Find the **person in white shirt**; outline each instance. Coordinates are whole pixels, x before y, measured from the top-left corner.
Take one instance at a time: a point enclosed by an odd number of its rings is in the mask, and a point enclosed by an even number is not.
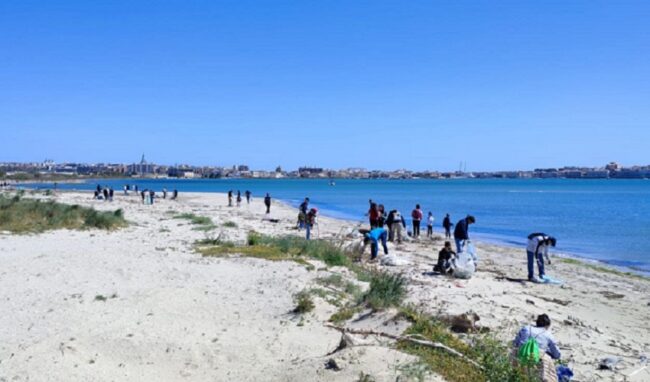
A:
[[[427,222],[427,237],[432,237],[433,233],[433,224],[435,219],[432,214],[432,212],[430,212],[428,213]]]
[[[533,233],[528,236],[527,254],[528,278],[529,281],[537,282],[540,280],[535,278],[534,273],[534,261],[537,261],[539,273],[539,278],[543,279],[545,275],[544,264],[544,257],[550,265],[550,259],[548,253],[548,249],[550,246],[555,247],[556,243],[556,239],[543,233]]]

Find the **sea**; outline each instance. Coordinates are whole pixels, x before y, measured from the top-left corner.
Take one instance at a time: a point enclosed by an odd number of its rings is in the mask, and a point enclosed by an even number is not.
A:
[[[365,221],[370,199],[385,206],[386,210],[398,209],[407,217],[416,204],[420,204],[425,216],[431,211],[435,218],[434,231],[442,232],[442,218],[449,213],[454,223],[469,214],[475,216],[476,224],[470,226],[470,238],[521,248],[523,254],[527,235],[533,232],[544,232],[557,238],[556,253],[589,259],[650,274],[650,180],[634,179],[418,179],[399,180],[379,179],[335,179],[333,186],[329,179],[152,179],[129,178],[88,180],[82,183],[61,183],[56,186],[61,189],[93,190],[98,184],[113,187],[117,194],[121,192],[125,184],[136,185],[141,189],[168,190],[178,189],[181,199],[184,192],[204,192],[251,191],[254,197],[262,197],[268,192],[275,199],[297,206],[306,197],[310,198],[312,206],[318,207],[321,214],[356,221]],[[53,183],[37,183],[25,185],[34,188],[53,188]]]

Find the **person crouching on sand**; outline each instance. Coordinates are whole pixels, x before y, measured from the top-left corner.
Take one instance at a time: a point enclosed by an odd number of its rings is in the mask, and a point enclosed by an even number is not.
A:
[[[527,255],[528,281],[539,282],[543,280],[545,276],[544,261],[545,257],[549,265],[551,263],[548,253],[549,246],[555,247],[556,243],[556,239],[543,233],[533,233],[528,236]],[[534,273],[534,261],[538,263],[539,279],[535,278]]]
[[[552,359],[558,360],[562,356],[554,338],[550,332],[551,320],[547,314],[542,314],[537,317],[535,326],[527,325],[521,328],[513,342],[514,351],[520,362],[527,364],[534,364],[538,372],[539,380],[545,382],[556,382],[558,379],[555,365]],[[537,347],[538,353],[535,357],[530,353],[536,353],[530,349],[529,342],[533,339]]]
[[[439,272],[443,274],[449,274],[453,273],[453,269],[451,266],[451,260],[455,257],[456,253],[452,250],[451,241],[446,241],[443,248],[439,251],[437,263],[432,270],[435,272]]]
[[[374,261],[377,257],[379,248],[378,247],[380,240],[383,247],[384,253],[386,255],[388,255],[387,240],[387,230],[383,228],[375,228],[366,234],[365,233],[364,242],[364,248],[369,241],[371,244],[371,261]]]

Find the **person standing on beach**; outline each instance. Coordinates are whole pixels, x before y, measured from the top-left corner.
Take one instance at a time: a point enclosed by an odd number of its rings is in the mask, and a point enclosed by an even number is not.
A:
[[[300,230],[305,227],[306,221],[307,223],[307,218],[309,202],[310,201],[308,197],[306,197],[299,207],[298,222],[298,230]]]
[[[109,195],[108,189],[106,188],[104,188],[103,191],[104,201],[108,201]]]
[[[240,190],[238,190],[237,193],[236,204],[237,202],[237,207],[240,207],[242,199]]]
[[[432,212],[430,212],[428,213],[427,224],[427,237],[432,237],[433,233],[433,224],[435,219],[433,216]]]
[[[378,227],[379,221],[379,212],[377,204],[373,202],[371,202],[370,207],[368,212],[369,218],[369,222],[371,230],[377,227]]]
[[[153,205],[154,203],[155,191],[151,190],[149,192],[150,204]]]
[[[397,241],[397,243],[402,243],[402,228],[406,229],[406,224],[404,218],[398,210],[393,210],[389,218],[391,222],[390,226],[392,233],[392,241]]]
[[[449,214],[448,212],[443,220],[443,221],[442,225],[445,230],[445,237],[446,239],[450,239],[451,238],[451,234],[450,230],[453,225],[453,223],[451,223],[451,219]]]
[[[541,233],[533,233],[528,236],[527,255],[528,281],[539,282],[544,279],[545,274],[544,263],[544,257],[550,265],[550,259],[548,253],[549,246],[555,247],[556,243],[556,239],[554,237]],[[534,261],[538,263],[539,279],[535,278],[534,273]]]
[[[247,203],[248,204],[250,204],[251,196],[251,191],[247,190],[245,191],[245,195]]]
[[[110,187],[108,193],[109,197],[109,201],[113,202],[114,191],[112,187]]]
[[[386,223],[387,217],[387,213],[385,212],[385,208],[383,204],[379,204],[378,207],[379,215],[378,222],[378,226],[379,228],[383,228]]]
[[[306,240],[310,240],[310,237],[311,231],[316,223],[316,219],[318,211],[317,208],[311,208],[307,214],[306,215],[305,221],[306,235]]]
[[[165,188],[162,189],[163,199],[166,199],[167,193],[167,189]]]
[[[177,189],[174,189],[172,194],[172,198],[170,199],[175,200],[176,200],[178,196],[178,193]]]
[[[231,207],[232,207],[233,196],[233,192],[234,191],[230,190],[228,192],[228,206]]]
[[[123,189],[124,191],[124,195],[128,195],[128,185],[125,185]]]
[[[464,246],[469,239],[468,231],[469,229],[469,225],[475,223],[475,218],[469,214],[466,218],[460,220],[456,223],[456,227],[454,233],[454,237],[456,245],[457,252],[462,252]]]
[[[266,207],[266,214],[268,214],[270,213],[271,205],[271,197],[269,193],[266,193],[266,195],[264,199],[264,203]]]
[[[418,238],[420,233],[420,224],[423,217],[423,214],[420,208],[420,204],[417,204],[415,209],[413,210],[411,214],[412,218],[413,230],[413,236],[414,238]]]

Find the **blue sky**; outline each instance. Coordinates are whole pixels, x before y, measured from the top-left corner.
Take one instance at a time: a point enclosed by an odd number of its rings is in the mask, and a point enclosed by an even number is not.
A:
[[[292,1],[4,1],[0,2],[0,161],[41,161],[133,162],[144,152],[151,161],[168,164],[228,165],[246,163],[256,168],[295,167],[303,165],[389,169],[403,168],[453,170],[464,160],[469,170],[523,169],[569,165],[601,165],[613,159],[624,164],[649,164],[648,147],[650,132],[650,1]]]

